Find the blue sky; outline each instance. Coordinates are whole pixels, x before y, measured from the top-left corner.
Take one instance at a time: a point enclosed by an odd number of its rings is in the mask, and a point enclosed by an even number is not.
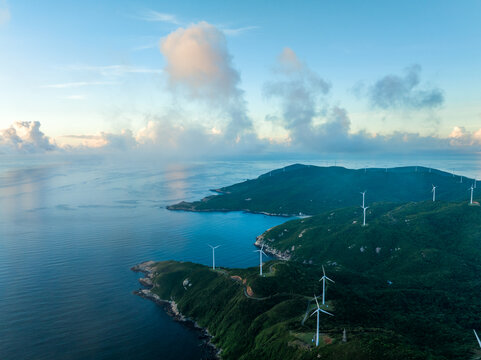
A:
[[[203,2],[183,1],[48,1],[0,0],[0,129],[7,129],[17,122],[40,121],[42,132],[58,145],[78,145],[80,137],[88,147],[87,137],[99,139],[106,134],[131,133],[134,138],[152,122],[167,118],[171,126],[223,132],[229,115],[226,102],[243,102],[242,111],[252,124],[249,131],[259,138],[271,141],[293,143],[306,140],[295,136],[299,122],[284,118],[293,114],[285,111],[291,92],[279,93],[279,86],[287,86],[288,73],[279,73],[279,56],[288,48],[302,68],[297,79],[305,79],[311,75],[328,83],[330,87],[326,93],[309,93],[316,105],[309,124],[310,129],[330,121],[328,117],[342,107],[349,122],[346,134],[390,135],[397,132],[447,139],[456,127],[464,145],[477,142],[476,132],[481,128],[481,94],[479,90],[481,55],[481,1],[425,1],[314,1],[310,2],[282,1]],[[227,99],[192,96],[192,81],[184,78],[173,81],[173,73],[166,71],[169,61],[159,44],[180,28],[195,29],[202,21],[210,33],[218,31],[225,37],[225,43],[208,43],[212,50],[220,46],[227,73],[235,72],[233,83],[234,97]],[[265,88],[274,82],[277,87],[275,92],[267,93]]]

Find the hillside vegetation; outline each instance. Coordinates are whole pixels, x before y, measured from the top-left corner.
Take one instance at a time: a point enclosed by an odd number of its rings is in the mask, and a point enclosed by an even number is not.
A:
[[[432,196],[432,183],[437,187],[436,191],[437,199],[445,201],[460,201],[468,198],[469,194],[467,189],[474,181],[463,176],[462,183],[460,177],[442,171],[420,167],[403,167],[386,169],[372,168],[356,170],[339,167],[321,167],[296,164],[264,174],[255,179],[217,189],[220,194],[206,197],[200,201],[179,203],[167,207],[172,210],[205,211],[233,211],[240,210],[281,215],[316,214],[333,209],[346,207],[360,204],[361,196],[359,192],[367,190],[366,199],[368,204],[376,202],[405,202],[429,200]]]
[[[318,215],[292,220],[268,230],[258,237],[256,244],[273,253],[282,255],[291,261],[274,260],[264,264],[264,277],[259,276],[259,268],[212,270],[205,266],[190,263],[162,262],[157,264],[153,291],[162,298],[175,300],[181,312],[208,329],[214,337],[214,343],[222,349],[222,359],[357,359],[426,359],[437,360],[481,358],[481,352],[471,330],[481,328],[481,206],[468,204],[467,178],[461,183],[450,174],[423,168],[412,168],[358,170],[339,168],[320,168],[299,165],[220,190],[225,193],[194,204],[192,209],[205,211],[230,206],[233,211],[249,195],[250,211],[271,211],[282,206],[287,213],[314,213]],[[321,336],[320,347],[313,346],[316,318],[307,316],[314,309],[313,294],[321,295],[322,265],[336,284],[328,284],[325,309],[333,313],[334,317],[321,314],[320,324]],[[368,190],[367,226],[362,226],[362,215],[360,190]],[[431,182],[437,186],[437,202],[431,200]],[[347,342],[341,341],[344,328],[347,333]]]

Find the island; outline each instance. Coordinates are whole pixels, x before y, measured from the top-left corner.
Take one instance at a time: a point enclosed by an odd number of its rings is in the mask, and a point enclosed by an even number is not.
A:
[[[436,360],[481,358],[481,352],[472,331],[481,328],[481,208],[477,202],[456,201],[449,197],[466,197],[466,177],[461,189],[451,174],[427,169],[413,171],[401,168],[398,176],[421,179],[426,187],[435,177],[440,187],[451,186],[452,192],[459,191],[459,195],[439,194],[449,200],[406,201],[408,197],[422,196],[400,190],[395,201],[374,201],[366,213],[366,225],[363,226],[363,210],[358,206],[334,206],[313,216],[294,219],[265,231],[257,237],[255,244],[278,259],[263,263],[263,276],[257,267],[245,269],[216,268],[185,262],[167,261],[142,263],[132,269],[148,274],[141,282],[144,286],[137,294],[167,306],[171,314],[179,321],[190,321],[204,330],[209,342],[216,347],[215,356],[225,359],[330,359],[334,360],[353,359],[431,359]],[[319,345],[316,347],[316,309],[321,309],[319,325]],[[329,204],[336,204],[332,195],[326,194],[323,208]],[[292,204],[292,213],[307,211],[300,205]],[[325,273],[332,281],[324,287],[321,278]],[[349,192],[356,193],[362,185],[351,185]],[[292,171],[312,171],[295,165]],[[272,209],[272,203],[265,202],[264,209]],[[350,176],[348,169],[334,168],[345,173]],[[281,174],[277,174],[279,183],[283,183]],[[371,188],[373,199],[376,190]],[[281,196],[285,202],[289,196]]]
[[[281,216],[312,215],[333,209],[359,205],[362,198],[360,192],[366,191],[367,204],[378,202],[394,202],[398,203],[429,200],[432,196],[432,185],[436,186],[436,198],[445,201],[460,201],[469,197],[467,188],[474,183],[473,179],[430,168],[412,166],[408,167],[386,168],[348,169],[339,166],[323,167],[309,165],[295,164],[281,169],[277,169],[261,175],[255,179],[213,190],[217,194],[208,196],[201,200],[192,202],[182,202],[168,206],[168,210],[201,211],[243,211]]]

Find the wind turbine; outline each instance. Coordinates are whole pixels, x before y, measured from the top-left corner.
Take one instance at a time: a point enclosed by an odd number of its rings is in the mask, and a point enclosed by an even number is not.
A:
[[[366,207],[362,206],[361,207],[363,210],[363,225],[361,226],[366,226],[366,210],[370,207]]]
[[[215,249],[219,247],[220,247],[220,245],[216,246],[215,247],[209,244],[207,245],[212,248],[213,263],[212,267],[214,271],[215,269]]]
[[[362,194],[363,198],[362,204],[362,208],[364,208],[365,204],[365,195],[367,191],[366,190],[363,192],[359,192]]]
[[[262,244],[261,249],[257,250],[254,250],[254,252],[259,252],[260,268],[260,276],[262,276],[263,275],[262,270],[262,264],[263,266],[262,259],[262,254],[266,255],[267,256],[263,251],[264,244]]]
[[[434,203],[435,200],[436,190],[436,186],[432,185],[433,200]]]
[[[326,280],[333,282],[331,283],[335,283],[333,280],[326,276],[324,266],[322,266],[323,274],[323,275],[319,281],[322,281],[323,290],[322,293],[322,304],[325,305],[325,300],[326,284]]]
[[[468,191],[471,191],[470,198],[470,205],[474,204],[473,203],[473,193],[474,189],[473,184],[469,189],[468,187]]]
[[[335,316],[334,315],[320,308],[318,303],[317,298],[314,293],[314,298],[316,302],[317,308],[312,312],[310,316],[314,315],[314,313],[317,313],[317,320],[316,339],[316,347],[318,346],[319,342],[319,313],[322,312],[331,316]]]
[[[473,331],[480,347],[481,349],[481,341],[476,332],[474,328]]]
[[[461,180],[463,180],[463,176],[461,176],[460,179],[460,183],[464,182]]]

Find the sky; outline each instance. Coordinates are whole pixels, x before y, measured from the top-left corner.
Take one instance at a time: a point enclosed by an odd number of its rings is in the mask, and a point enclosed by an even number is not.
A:
[[[57,152],[148,151],[165,155],[210,156],[231,154],[344,153],[481,153],[481,1],[305,1],[109,1],[54,1],[0,0],[0,154],[50,153]]]

